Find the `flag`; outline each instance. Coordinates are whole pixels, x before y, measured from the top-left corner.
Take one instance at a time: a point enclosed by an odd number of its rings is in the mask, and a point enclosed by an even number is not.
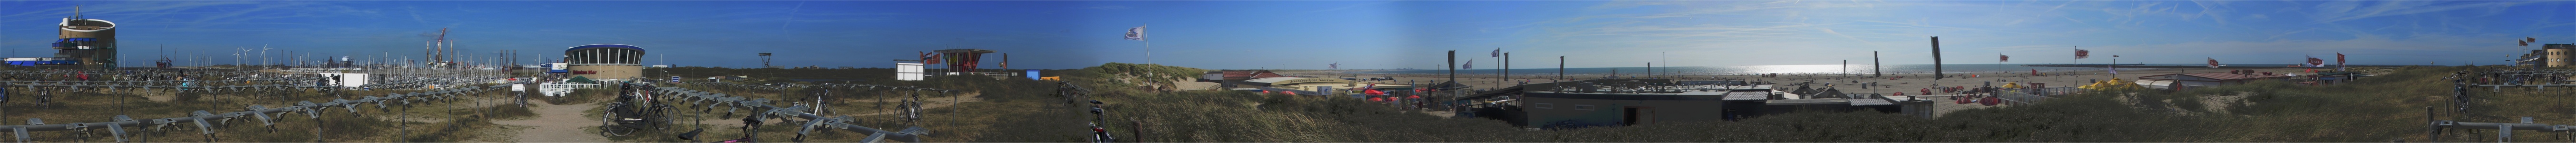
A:
[[[2536,39],[2530,37],[2526,37],[2525,43],[2526,42],[2536,42]]]
[[[2034,69],[2031,69],[2030,74],[2034,76],[2039,76],[2038,72]],[[1869,88],[1866,86],[1864,86],[1864,88]]]
[[[2219,68],[2219,62],[2215,60],[2213,59],[2215,58],[2209,58],[2207,67],[2212,68]]]
[[[2336,55],[2337,60],[2338,70],[2342,70],[2346,62],[2345,55],[2338,52]]]
[[[2118,74],[2117,71],[2115,64],[2112,64],[2108,66],[2105,66],[2109,68],[2109,73],[2114,74]]]
[[[1491,53],[1489,57],[1499,57],[1501,54],[1499,46],[1497,49],[1492,52]]]
[[[1999,62],[2008,62],[2009,56],[2007,55],[1999,55]]]
[[[2089,52],[2088,50],[2084,50],[2078,49],[2077,51],[2076,49],[2075,55],[2077,59],[2089,58]]]
[[[2528,46],[2528,42],[2526,41],[2518,41],[2518,45],[2521,46]]]
[[[1473,69],[1472,66],[1473,59],[1469,60],[1471,61],[1466,62],[1466,64],[1462,65],[1464,69]]]
[[[936,53],[928,53],[924,52],[926,53],[921,53],[920,57],[924,64],[939,64],[941,60],[940,56]]]
[[[2323,60],[2318,58],[2310,57],[2308,59],[2308,63],[2311,64],[2307,67],[2322,67],[2323,65]]]
[[[1124,39],[1129,40],[1133,40],[1144,41],[1145,26],[1138,26],[1140,27],[1135,27],[1128,30],[1125,34]]]
[[[1338,63],[1333,63],[1328,65],[1328,68],[1333,69],[1337,69],[1338,67]]]

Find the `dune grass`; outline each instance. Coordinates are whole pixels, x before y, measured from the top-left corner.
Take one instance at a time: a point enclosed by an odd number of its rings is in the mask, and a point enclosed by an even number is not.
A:
[[[217,125],[211,129],[201,129],[194,124],[174,124],[170,127],[137,129],[129,126],[128,140],[139,142],[206,142],[209,136],[218,142],[492,142],[504,136],[484,135],[459,135],[490,133],[498,129],[487,122],[469,118],[462,120],[447,119],[443,114],[468,115],[475,113],[467,107],[450,105],[471,105],[466,101],[416,103],[407,111],[398,106],[394,109],[380,109],[370,104],[363,105],[355,115],[339,107],[324,109],[319,118],[298,113],[273,116],[275,125],[266,125],[252,117],[237,118],[228,122],[212,120]],[[355,99],[362,96],[423,91],[417,90],[331,91],[321,90],[203,90],[181,91],[138,89],[86,89],[82,91],[55,90],[52,105],[38,105],[32,100],[38,91],[14,88],[7,93],[13,97],[12,102],[0,103],[1,124],[25,124],[26,118],[41,118],[51,125],[81,122],[103,122],[116,115],[125,115],[139,120],[186,116],[190,112],[201,110],[217,113],[248,110],[251,104],[272,108],[288,107],[299,101],[326,102],[332,99]],[[40,142],[115,142],[103,128],[86,132],[32,132]],[[390,120],[397,112],[409,112],[420,119],[409,121]],[[507,92],[488,92],[473,96],[496,97]],[[407,122],[411,125],[408,129],[397,126]],[[202,130],[212,130],[214,134],[202,134]]]
[[[1153,142],[2353,142],[2426,141],[2425,107],[2448,107],[2448,81],[2439,79],[2467,67],[2399,67],[2395,72],[2342,85],[2306,86],[2275,81],[2173,92],[2139,91],[2102,92],[2067,96],[2051,102],[2024,106],[1964,110],[1942,118],[1926,119],[1869,112],[1802,112],[1729,122],[1677,122],[1625,127],[1531,132],[1490,119],[1444,119],[1343,98],[1271,95],[1224,91],[1158,92],[1108,88],[1094,99],[1107,101],[1112,122],[1103,123],[1116,136]],[[1092,121],[1083,106],[1048,102],[996,101],[985,107],[1036,108],[1043,109],[959,113],[964,114],[1002,114],[1007,118],[983,123],[991,129],[977,129],[972,126],[949,126],[934,129],[946,131],[982,131],[968,136],[941,136],[945,138],[969,138],[971,142],[1066,142],[1087,139],[1085,123]],[[2509,122],[2516,116],[2539,116],[2541,123],[2576,123],[2571,110],[2570,102],[2550,99],[2570,94],[2569,90],[2506,89],[2502,91],[2473,88],[2471,111],[2442,110],[2437,119],[2482,122]],[[2477,133],[2457,132],[2442,137],[2447,141],[2492,141],[2492,130]],[[2575,141],[2522,130],[2519,141]],[[1142,135],[1132,133],[1136,126],[1130,119],[1147,122]],[[1122,86],[1117,84],[1092,84],[1088,86]],[[1102,77],[1067,77],[1071,80],[1094,78]],[[1020,88],[1016,90],[1044,90],[1039,88]]]

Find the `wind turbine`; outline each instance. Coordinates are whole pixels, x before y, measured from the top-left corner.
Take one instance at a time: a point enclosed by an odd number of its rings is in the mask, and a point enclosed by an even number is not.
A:
[[[260,56],[262,56],[262,65],[263,69],[267,68],[264,66],[268,65],[268,57],[265,56],[265,52],[268,50],[272,50],[271,49],[270,47],[269,49],[267,44],[263,44],[263,48],[259,49],[260,51]]]
[[[245,53],[246,53],[251,50],[245,48],[239,47],[237,47],[237,49],[242,51],[232,54],[237,57],[235,58],[236,60],[235,64],[232,64],[238,69],[239,69],[244,66],[245,66],[245,62],[243,61]]]

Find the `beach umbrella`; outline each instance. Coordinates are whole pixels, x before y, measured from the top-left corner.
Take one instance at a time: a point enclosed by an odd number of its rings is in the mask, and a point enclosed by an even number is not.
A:
[[[2001,100],[1999,98],[1990,96],[1981,100],[1981,104],[1988,106],[1993,106],[1999,104]]]

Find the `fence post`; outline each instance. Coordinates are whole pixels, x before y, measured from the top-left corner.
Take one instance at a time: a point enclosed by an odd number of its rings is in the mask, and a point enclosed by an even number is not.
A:
[[[1131,131],[1134,136],[1133,137],[1134,141],[1142,143],[1143,142],[1148,142],[1146,136],[1142,133],[1147,129],[1143,126],[1147,123],[1132,117],[1130,119],[1134,125]]]

